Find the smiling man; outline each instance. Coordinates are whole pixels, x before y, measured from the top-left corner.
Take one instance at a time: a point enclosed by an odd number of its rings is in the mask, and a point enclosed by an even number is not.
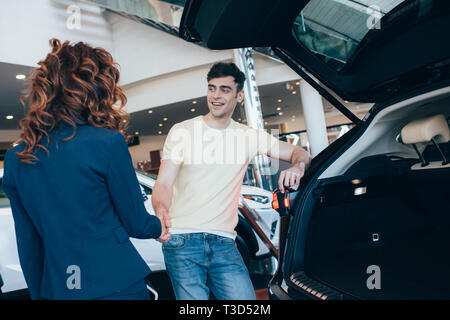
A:
[[[301,148],[278,140],[263,130],[259,130],[237,123],[231,118],[236,105],[244,100],[243,88],[245,76],[234,63],[217,63],[210,70],[207,76],[208,83],[207,100],[209,111],[207,115],[193,118],[174,125],[169,133],[164,146],[161,166],[152,197],[152,203],[157,216],[163,220],[171,235],[170,240],[162,244],[166,266],[177,299],[193,299],[208,300],[211,291],[217,299],[235,300],[255,299],[255,293],[246,267],[235,243],[235,228],[238,222],[238,205],[241,187],[245,172],[249,162],[257,155],[265,155],[293,163],[292,167],[280,173],[279,186],[281,190],[299,183],[310,160],[309,154]]]

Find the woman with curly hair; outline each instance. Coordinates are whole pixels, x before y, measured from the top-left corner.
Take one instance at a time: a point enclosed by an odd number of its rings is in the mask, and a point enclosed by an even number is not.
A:
[[[4,189],[11,202],[20,262],[32,299],[150,299],[144,279],[151,272],[147,265],[129,240],[129,236],[136,238],[156,238],[160,241],[167,241],[169,235],[164,231],[160,220],[146,211],[123,131],[128,114],[122,110],[127,100],[119,85],[119,70],[111,55],[102,48],[94,48],[82,42],[74,44],[51,39],[51,51],[30,77],[30,90],[23,98],[28,101],[29,114],[19,123],[23,131],[17,145],[6,153],[3,183]]]

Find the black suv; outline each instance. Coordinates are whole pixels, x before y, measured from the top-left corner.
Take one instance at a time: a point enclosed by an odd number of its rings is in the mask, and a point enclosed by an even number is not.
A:
[[[189,41],[197,41],[212,49],[228,49],[246,47],[269,47],[280,58],[354,123],[354,127],[313,159],[311,166],[302,181],[301,188],[290,194],[292,204],[283,220],[287,227],[280,236],[281,256],[278,270],[270,284],[271,297],[277,299],[450,299],[450,258],[449,254],[450,210],[448,203],[450,196],[450,155],[448,118],[450,114],[450,1],[440,0],[357,0],[191,0],[186,3],[179,35]],[[355,115],[340,101],[375,103],[363,119]]]

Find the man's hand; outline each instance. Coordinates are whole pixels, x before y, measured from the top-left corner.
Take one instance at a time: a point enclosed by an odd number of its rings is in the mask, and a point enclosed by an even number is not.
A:
[[[168,210],[162,207],[161,208],[157,208],[156,212],[156,216],[161,219],[162,222],[166,228],[171,228],[171,221],[170,216]]]
[[[285,187],[290,187],[300,184],[300,180],[304,175],[306,169],[309,165],[311,160],[310,154],[301,147],[292,145],[286,142],[279,141],[279,143],[268,152],[268,156],[285,161],[291,162],[292,167],[288,169],[281,172],[278,183],[280,191],[283,193],[285,192]]]
[[[280,191],[283,193],[285,192],[285,187],[291,187],[295,185],[299,185],[301,179],[304,175],[305,171],[305,162],[301,162],[297,165],[295,165],[288,169],[281,172],[279,177],[279,181],[278,182]]]
[[[162,232],[160,237],[156,239],[159,242],[164,243],[169,241],[171,236],[171,233],[164,227],[162,227]]]
[[[162,232],[160,237],[156,239],[158,241],[162,243],[165,242],[169,241],[171,235],[168,229],[171,227],[171,223],[169,213],[166,209],[162,208],[159,208],[156,212],[156,216],[160,219],[161,223]]]
[[[170,234],[169,229],[166,225],[164,215],[160,214],[156,214],[156,215],[159,219],[161,222],[161,235],[155,240],[158,241],[162,243],[170,240],[171,232]],[[170,217],[169,219],[169,224],[170,222]],[[167,215],[168,217],[168,214]]]

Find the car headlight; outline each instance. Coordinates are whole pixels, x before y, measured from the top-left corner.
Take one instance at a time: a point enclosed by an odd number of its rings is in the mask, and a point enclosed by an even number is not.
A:
[[[246,199],[247,199],[258,202],[258,203],[265,204],[269,203],[269,197],[265,196],[249,194],[245,194],[242,196]]]

